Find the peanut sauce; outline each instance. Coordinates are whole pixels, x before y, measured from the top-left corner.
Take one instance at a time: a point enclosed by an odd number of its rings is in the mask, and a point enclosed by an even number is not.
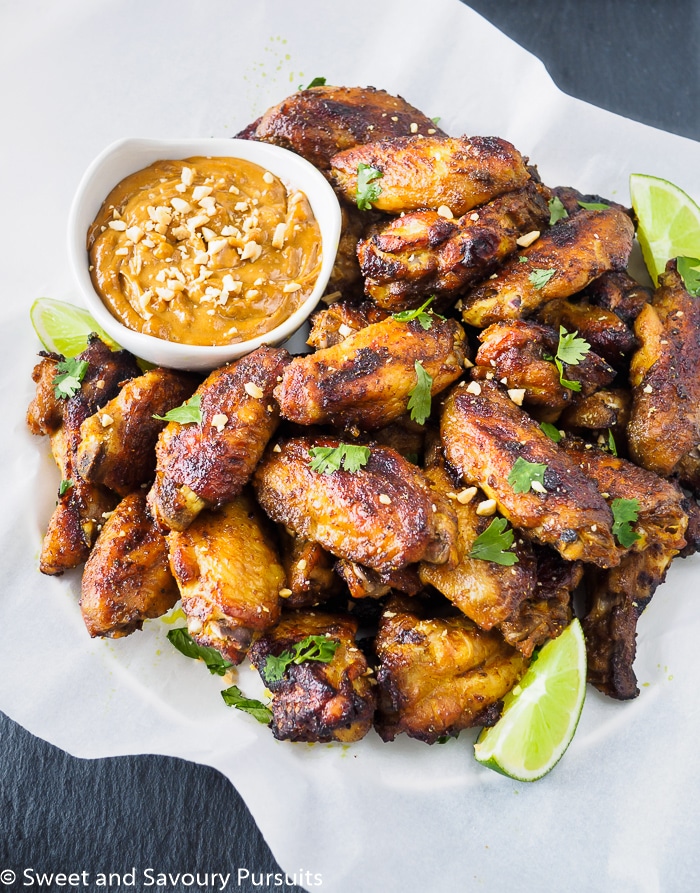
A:
[[[321,268],[321,233],[306,196],[298,190],[289,192],[278,178],[258,165],[241,159],[195,157],[180,161],[162,160],[125,178],[109,193],[89,231],[87,242],[93,284],[112,314],[128,328],[178,343],[215,346],[243,341],[267,333],[288,318],[311,293]]]

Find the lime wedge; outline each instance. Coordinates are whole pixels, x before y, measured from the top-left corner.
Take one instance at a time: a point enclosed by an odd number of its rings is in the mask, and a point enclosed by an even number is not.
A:
[[[482,730],[474,746],[476,759],[484,765],[519,781],[534,781],[548,773],[561,758],[573,738],[584,703],[586,688],[586,651],[584,635],[579,621],[575,618],[558,637],[545,643],[519,683],[504,699],[504,706],[501,718],[493,727]]]
[[[629,186],[632,205],[638,220],[637,236],[645,263],[654,283],[658,283],[658,275],[664,271],[667,260],[680,256],[700,259],[700,207],[680,188],[667,180],[643,174],[630,174]]]
[[[48,351],[59,353],[66,357],[77,356],[86,346],[88,336],[94,332],[113,349],[119,349],[117,343],[105,333],[86,310],[71,304],[48,298],[37,298],[31,307],[30,316],[33,327],[44,348]]]

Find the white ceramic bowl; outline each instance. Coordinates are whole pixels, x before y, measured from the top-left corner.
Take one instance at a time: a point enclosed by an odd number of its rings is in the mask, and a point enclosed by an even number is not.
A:
[[[341,212],[335,193],[322,174],[302,157],[274,145],[246,140],[215,138],[173,140],[123,139],[109,146],[90,164],[79,185],[69,214],[68,229],[68,247],[70,260],[87,309],[103,329],[119,344],[137,356],[157,365],[183,369],[207,371],[246,354],[264,344],[282,344],[299,329],[317,305],[327,285],[336,256],[341,228]],[[111,314],[94,288],[89,272],[86,244],[87,232],[108,193],[125,177],[159,160],[175,160],[199,155],[213,157],[234,157],[254,162],[271,171],[287,186],[299,189],[306,194],[320,228],[322,243],[322,266],[315,288],[303,304],[280,325],[261,336],[234,344],[212,347],[175,343],[128,329]]]

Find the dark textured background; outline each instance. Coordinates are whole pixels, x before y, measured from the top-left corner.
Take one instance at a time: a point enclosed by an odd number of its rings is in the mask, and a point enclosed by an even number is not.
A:
[[[191,870],[228,871],[241,865],[257,872],[280,871],[233,785],[217,771],[180,760],[147,756],[89,761],[78,760],[35,738],[0,713],[0,868],[51,870],[123,871],[151,866],[162,872]],[[700,2],[696,0],[518,0],[471,0],[470,6],[543,61],[553,79],[564,92],[633,119],[700,140]],[[285,893],[299,888],[273,887]]]

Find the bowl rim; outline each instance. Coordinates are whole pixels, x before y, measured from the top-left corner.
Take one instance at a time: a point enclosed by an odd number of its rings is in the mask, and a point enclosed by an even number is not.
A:
[[[211,369],[247,354],[263,345],[280,343],[291,337],[303,324],[314,310],[326,288],[335,260],[340,239],[342,212],[335,192],[323,174],[302,156],[276,145],[252,140],[214,137],[160,138],[127,137],[112,142],[93,159],[81,178],[69,210],[67,226],[69,260],[86,307],[101,327],[121,346],[143,359],[176,368],[196,370]],[[86,244],[87,231],[109,192],[120,180],[158,160],[179,160],[198,155],[208,157],[231,157],[251,161],[267,168],[287,186],[299,189],[305,193],[321,231],[322,263],[314,289],[306,300],[280,324],[264,334],[235,344],[214,346],[182,344],[130,329],[112,315],[95,289],[89,274]]]

